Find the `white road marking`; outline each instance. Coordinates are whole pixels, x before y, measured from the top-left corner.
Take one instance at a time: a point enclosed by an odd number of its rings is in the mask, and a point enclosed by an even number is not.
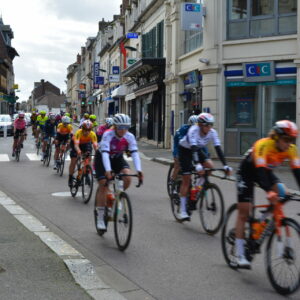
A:
[[[4,161],[2,162],[6,161],[10,161],[8,154],[0,154],[0,161]]]
[[[68,161],[72,160],[71,159],[69,154],[68,154],[65,160]]]
[[[30,159],[28,160],[35,161],[39,161],[40,159],[40,155],[38,155],[35,153],[26,153],[26,156]]]
[[[60,197],[72,196],[70,192],[58,192],[50,194],[53,196]]]

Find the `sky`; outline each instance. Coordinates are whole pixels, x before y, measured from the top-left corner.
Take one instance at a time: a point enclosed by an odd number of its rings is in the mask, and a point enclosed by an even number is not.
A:
[[[76,56],[81,50],[81,46],[84,46],[87,38],[97,35],[98,27],[98,22],[103,18],[107,21],[112,21],[114,13],[119,15],[121,0],[8,0],[0,0],[0,14],[5,25],[10,25],[14,35],[14,39],[12,39],[12,45],[20,56],[15,58],[13,62],[15,75],[15,83],[19,84],[19,90],[16,94],[21,101],[28,100],[35,83],[43,79],[50,82],[62,90],[62,92],[66,92],[66,86],[65,82],[67,73],[67,67],[76,61]]]

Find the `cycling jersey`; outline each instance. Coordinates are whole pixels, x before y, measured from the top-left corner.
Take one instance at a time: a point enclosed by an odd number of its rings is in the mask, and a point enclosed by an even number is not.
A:
[[[17,130],[22,130],[26,128],[26,123],[25,119],[23,119],[17,118],[14,122],[14,128]]]
[[[36,114],[32,114],[30,118],[31,118],[31,123],[34,124],[36,123],[37,119],[37,115]]]
[[[96,133],[98,140],[98,142],[100,142],[105,131],[109,129],[105,123],[104,125],[100,125],[97,129]]]
[[[53,136],[52,137],[55,135],[55,125],[56,125],[55,123],[51,123],[51,121],[49,120],[47,120],[44,125],[43,127],[42,125],[42,130],[45,135],[45,137]]]
[[[48,119],[48,118],[46,115],[43,119],[41,115],[40,114],[37,118],[37,125],[40,126],[44,126],[46,122]]]
[[[64,135],[68,135],[68,134],[72,133],[73,129],[72,125],[68,124],[66,127],[63,123],[59,123],[57,129],[57,133]]]
[[[133,134],[127,131],[124,136],[120,138],[116,135],[115,130],[107,130],[103,135],[102,140],[99,144],[99,147],[102,154],[103,163],[106,171],[111,171],[111,167],[110,158],[113,158],[122,156],[124,152],[128,150],[131,152],[134,164],[137,171],[141,171],[141,167],[140,158],[138,152],[138,148],[136,140]]]
[[[190,127],[190,125],[185,124],[176,130],[174,137],[173,150],[173,157],[178,157],[178,149],[179,141],[187,134],[188,130]]]
[[[78,145],[90,143],[97,143],[97,139],[96,134],[92,131],[90,131],[88,135],[84,136],[83,134],[83,130],[82,129],[78,129],[74,135],[73,134],[73,139],[74,143]]]

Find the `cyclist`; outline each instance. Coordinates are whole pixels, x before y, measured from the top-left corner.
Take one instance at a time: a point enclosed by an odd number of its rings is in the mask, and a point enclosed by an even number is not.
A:
[[[32,111],[32,113],[30,119],[31,119],[32,131],[32,135],[35,136],[36,136],[36,129],[37,125],[36,125],[38,113],[37,112],[34,108]]]
[[[90,115],[89,118],[93,125],[93,131],[95,132],[98,125],[97,121],[95,120],[97,119],[96,115]]]
[[[184,124],[179,128],[176,131],[173,141],[173,151],[174,165],[173,172],[171,178],[172,181],[176,180],[180,167],[178,157],[178,151],[179,141],[187,134],[188,130],[191,126],[191,125],[195,125],[198,121],[198,116],[196,115],[191,115],[188,120],[188,124]]]
[[[65,116],[63,117],[62,118],[62,122],[58,124],[57,128],[57,132],[55,142],[56,148],[54,156],[54,168],[56,171],[57,167],[58,160],[61,144],[65,145],[69,144],[70,139],[72,132],[73,134],[73,128],[71,124],[70,126],[70,118],[66,116]]]
[[[105,120],[105,124],[101,125],[98,126],[100,127],[98,127],[96,132],[97,136],[98,142],[100,142],[105,131],[109,129],[113,126],[113,118],[106,118]]]
[[[50,137],[55,137],[55,127],[56,129],[55,115],[53,114],[49,114],[47,121],[46,121],[44,126],[42,127],[43,137],[43,142],[41,156],[41,160],[42,162],[45,157],[47,144],[49,141]]]
[[[89,120],[89,114],[88,113],[84,113],[83,117],[80,121],[79,128],[81,128],[83,122],[87,120]]]
[[[62,115],[61,114],[57,114],[55,117],[55,118],[56,128],[60,122],[61,124]]]
[[[74,123],[73,122],[72,117],[71,119],[70,113],[65,113],[65,117],[66,116],[70,118],[70,124]]]
[[[92,131],[92,123],[88,120],[87,120],[82,123],[82,128],[76,131],[76,133],[74,134],[70,145],[71,149],[70,154],[71,160],[69,168],[69,181],[68,183],[70,187],[72,186],[73,176],[73,175],[75,168],[77,157],[81,155],[81,153],[93,152],[92,151],[92,144],[95,151],[98,149],[97,140],[96,134]]]
[[[210,141],[213,143],[217,154],[224,166],[224,170],[228,173],[231,173],[231,168],[227,166],[226,161],[221,146],[217,131],[212,128],[214,121],[214,117],[208,113],[201,113],[198,117],[198,124],[190,127],[187,134],[180,140],[178,149],[180,166],[182,173],[182,183],[180,189],[181,213],[181,221],[189,221],[190,218],[186,211],[186,207],[187,197],[190,185],[192,169],[194,168],[193,163],[195,164],[195,169],[201,176],[203,173],[203,168],[213,168],[213,164],[208,155],[202,148],[206,147]]]
[[[39,135],[42,132],[46,122],[48,119],[47,115],[46,117],[46,112],[45,110],[41,110],[39,116],[38,114],[36,124],[37,124],[36,137],[36,143],[38,143]]]
[[[287,120],[276,121],[274,126],[271,130],[268,137],[256,141],[250,150],[248,150],[238,169],[237,174],[238,212],[236,227],[236,246],[237,266],[241,268],[245,268],[249,269],[251,267],[250,263],[245,256],[244,242],[244,235],[245,223],[247,220],[254,201],[254,183],[256,183],[267,193],[267,198],[272,204],[276,204],[280,197],[285,197],[285,187],[271,170],[281,164],[284,160],[289,159],[292,170],[297,182],[300,188],[300,159],[298,155],[296,145],[294,144],[298,135],[298,130],[296,124]]]
[[[95,157],[96,177],[98,180],[99,186],[96,195],[96,208],[98,212],[97,227],[100,230],[106,230],[106,226],[104,220],[104,213],[106,201],[106,197],[109,189],[106,185],[107,180],[112,179],[112,172],[117,173],[128,174],[130,173],[129,166],[123,157],[123,153],[129,150],[131,153],[135,168],[139,175],[139,179],[143,181],[143,174],[141,168],[141,163],[136,140],[133,134],[128,131],[131,124],[131,120],[129,116],[125,114],[116,114],[113,119],[114,125],[114,129],[106,131],[103,135],[102,141],[99,144],[99,151],[97,151]],[[130,185],[131,181],[130,177],[123,177],[124,185],[125,191]]]
[[[15,152],[18,142],[19,141],[21,149],[23,146],[24,137],[27,136],[26,127],[25,115],[23,112],[19,112],[18,117],[14,122],[14,135],[13,150],[12,154],[13,158],[15,156]],[[20,136],[20,141],[19,139]]]

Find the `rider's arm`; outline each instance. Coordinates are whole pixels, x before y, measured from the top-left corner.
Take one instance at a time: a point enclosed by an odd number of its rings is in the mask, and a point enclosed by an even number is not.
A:
[[[102,161],[106,172],[113,170],[111,169],[111,165],[110,160],[109,153],[105,151],[103,151],[102,153],[101,151],[102,157]]]
[[[141,168],[141,162],[140,157],[138,151],[132,151],[131,154],[135,168],[137,172],[141,172],[142,171]]]
[[[220,145],[216,146],[215,145],[215,149],[218,156],[220,160],[223,164],[224,166],[227,165],[225,157]]]

